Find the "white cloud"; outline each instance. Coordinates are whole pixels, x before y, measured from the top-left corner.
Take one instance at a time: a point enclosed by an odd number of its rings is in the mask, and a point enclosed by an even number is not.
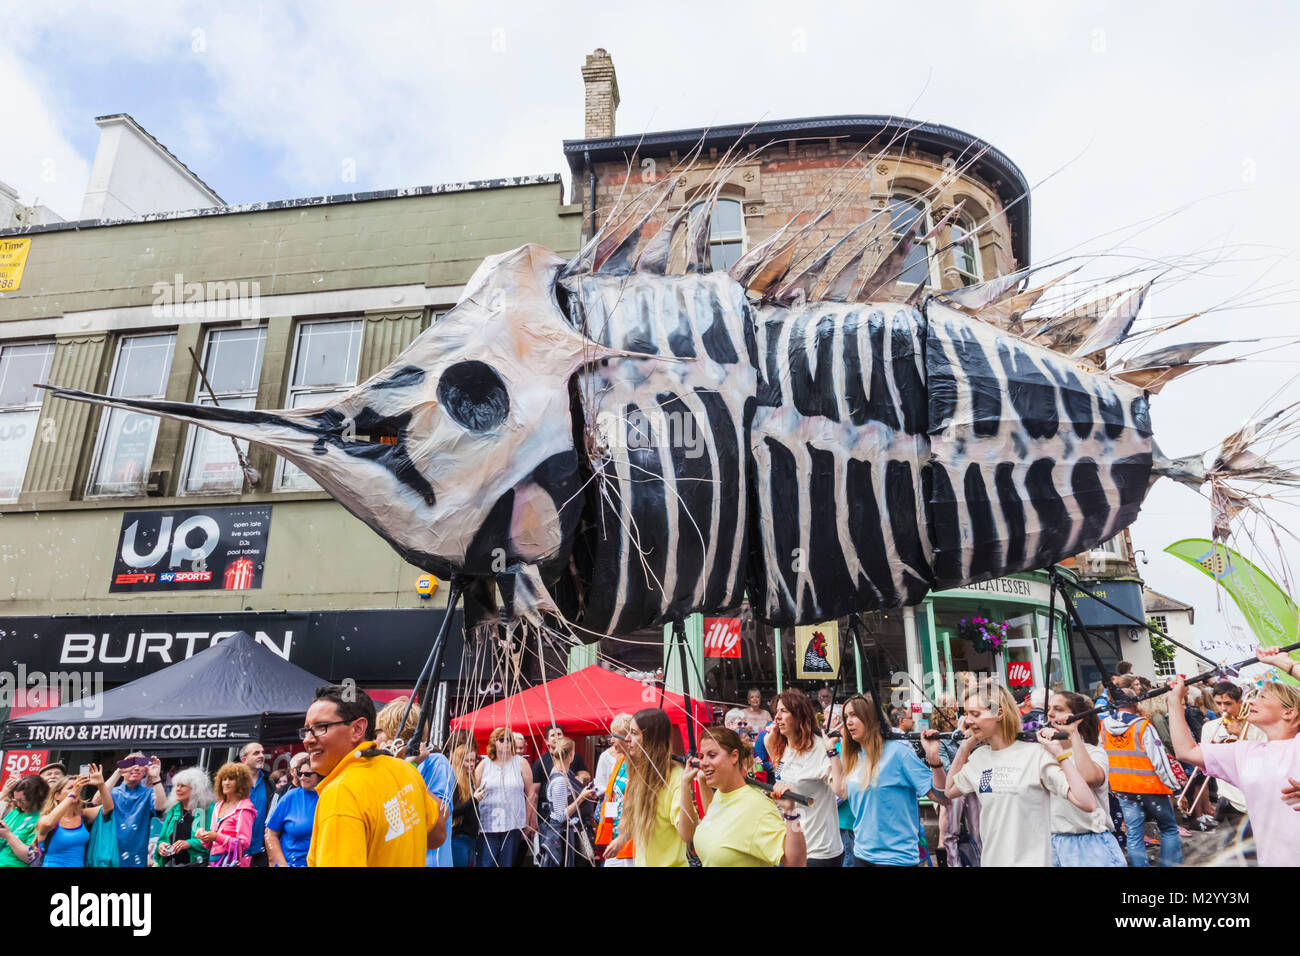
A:
[[[0,89],[5,91],[0,103],[0,179],[17,190],[21,203],[46,205],[64,218],[75,218],[80,211],[81,201],[89,174],[89,162],[69,141],[59,114],[45,93],[41,76],[11,54],[0,50]]]

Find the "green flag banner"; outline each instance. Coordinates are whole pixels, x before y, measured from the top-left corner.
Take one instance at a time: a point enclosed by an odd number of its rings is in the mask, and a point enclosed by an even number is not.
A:
[[[1300,626],[1300,611],[1295,603],[1268,575],[1233,549],[1203,538],[1191,538],[1177,541],[1163,550],[1197,567],[1215,580],[1233,599],[1262,646],[1280,646],[1294,642]],[[1283,681],[1297,683],[1284,675],[1278,675]],[[1292,652],[1292,657],[1297,659],[1297,652]]]

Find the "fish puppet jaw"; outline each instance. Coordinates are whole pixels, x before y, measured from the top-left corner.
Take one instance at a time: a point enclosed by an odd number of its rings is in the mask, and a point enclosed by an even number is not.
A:
[[[58,397],[99,403],[179,419],[236,438],[258,442],[297,465],[356,516],[380,534],[410,563],[438,575],[496,576],[525,567],[541,568],[544,573],[527,575],[533,586],[566,561],[580,515],[582,482],[571,424],[569,380],[586,364],[621,353],[596,344],[568,323],[555,297],[555,280],[565,260],[532,243],[483,262],[458,304],[417,337],[387,368],[323,407],[249,411],[152,400],[119,399],[52,387]]]

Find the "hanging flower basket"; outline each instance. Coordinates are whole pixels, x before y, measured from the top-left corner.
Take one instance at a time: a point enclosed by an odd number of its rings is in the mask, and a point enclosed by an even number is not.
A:
[[[1004,622],[1000,622],[981,617],[975,617],[968,619],[962,619],[958,629],[958,636],[971,644],[979,651],[999,651],[1006,645],[1008,625]]]

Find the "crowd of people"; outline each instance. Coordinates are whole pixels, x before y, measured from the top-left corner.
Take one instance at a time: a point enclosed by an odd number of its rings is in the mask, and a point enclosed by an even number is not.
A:
[[[1146,866],[1146,822],[1155,821],[1162,866],[1183,861],[1178,811],[1202,831],[1219,826],[1249,838],[1260,866],[1300,865],[1300,691],[1267,678],[1252,684],[1248,701],[1237,683],[1221,680],[1204,693],[1175,678],[1165,693],[1146,698],[1153,682],[1122,672],[1099,687],[1093,698],[1065,691],[1016,695],[994,681],[959,674],[956,692],[935,700],[928,731],[915,734],[911,707],[888,710],[866,693],[838,702],[827,688],[815,699],[789,688],[767,703],[755,689],[716,726],[696,728],[694,752],[684,753],[683,729],[658,707],[611,715],[608,742],[591,773],[562,726],[547,727],[544,751],[530,764],[526,736],[507,727],[493,728],[481,754],[473,732],[455,731],[441,750],[412,746],[420,711],[402,697],[378,711],[366,693],[345,687],[321,688],[299,732],[304,748],[283,771],[267,772],[264,746],[252,742],[213,775],[191,766],[164,778],[160,759],[136,752],[122,758],[109,778],[93,763],[71,776],[60,763],[9,782],[0,796],[0,866],[236,867],[369,866],[539,867],[650,866]],[[1263,647],[1258,660],[1288,674],[1300,669],[1287,655]],[[929,850],[920,810],[927,803],[938,809],[937,846]]]

